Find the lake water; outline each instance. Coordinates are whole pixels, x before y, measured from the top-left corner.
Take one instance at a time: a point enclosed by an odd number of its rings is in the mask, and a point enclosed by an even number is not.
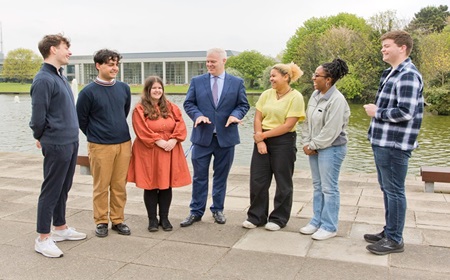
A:
[[[31,130],[28,125],[31,114],[31,97],[27,94],[0,94],[0,152],[17,152],[39,154],[40,150],[36,149]],[[450,116],[443,116],[425,115],[419,138],[420,147],[413,152],[409,168],[409,173],[418,175],[420,166],[424,165],[443,166],[450,166],[450,131],[448,127],[450,123]],[[342,172],[369,173],[376,172],[371,148],[366,136],[370,119],[360,104],[352,104],[351,109],[351,115],[349,127],[349,135],[348,152],[342,167]],[[258,97],[250,95],[249,100],[252,106],[249,112],[244,119],[244,123],[240,126],[241,144],[236,147],[234,166],[249,166],[253,147],[253,127],[254,105]],[[298,143],[298,149],[296,167],[302,169],[309,169],[309,164]],[[171,95],[167,97],[182,108],[185,95]],[[86,137],[80,132],[80,149],[79,154],[87,154]],[[192,122],[184,113],[189,135],[192,129]],[[187,151],[191,144],[189,140],[183,142],[183,146]],[[134,106],[140,97],[133,94],[132,102]],[[131,124],[131,113],[128,120],[133,139],[134,135]],[[20,103],[15,102],[16,95],[20,98]],[[300,125],[298,130],[300,134]]]

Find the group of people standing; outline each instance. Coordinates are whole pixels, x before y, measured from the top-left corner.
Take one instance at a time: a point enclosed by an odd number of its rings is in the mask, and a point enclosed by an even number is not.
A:
[[[39,44],[39,49],[44,58],[44,64],[34,80],[31,88],[32,106],[31,128],[44,157],[44,178],[38,203],[36,251],[47,257],[59,257],[64,254],[53,241],[84,240],[86,235],[66,225],[65,214],[67,197],[72,184],[78,150],[78,128],[87,136],[89,161],[93,180],[93,210],[96,237],[107,237],[109,222],[112,229],[123,235],[131,235],[131,230],[124,222],[124,209],[126,202],[126,183],[131,182],[143,190],[143,197],[148,217],[149,232],[174,229],[168,218],[173,188],[193,184],[189,215],[180,223],[180,227],[188,227],[201,220],[205,213],[207,204],[210,166],[212,159],[212,203],[209,208],[216,223],[225,224],[224,208],[228,177],[234,158],[235,146],[240,143],[238,126],[250,108],[243,80],[225,72],[227,56],[223,49],[215,48],[207,51],[206,64],[208,73],[193,78],[183,104],[184,110],[193,122],[191,156],[193,171],[192,178],[181,143],[187,138],[187,130],[180,108],[165,97],[163,79],[154,75],[146,79],[141,99],[132,110],[132,123],[136,138],[132,144],[126,119],[131,110],[131,93],[128,85],[116,80],[121,54],[107,49],[100,50],[93,56],[98,76],[80,92],[76,104],[66,78],[62,74],[62,66],[67,65],[71,54],[69,40],[61,35],[46,35]],[[301,93],[290,86],[304,74],[295,63],[274,65],[270,72],[271,89],[264,91],[255,105],[254,128],[254,145],[250,170],[250,206],[242,226],[248,229],[264,226],[267,230],[276,231],[286,226],[291,216],[294,189],[293,178],[297,149],[297,126],[302,121],[301,146],[309,160],[313,187],[313,217],[299,232],[318,240],[326,240],[337,235],[340,203],[339,186],[339,172],[347,150],[350,109],[345,97],[336,87],[336,83],[350,72],[345,60],[339,58],[319,65],[311,77],[315,88],[306,107]],[[380,255],[403,251],[403,231],[406,207],[405,188],[404,184],[411,151],[417,147],[417,138],[423,114],[422,78],[409,57],[412,47],[412,38],[405,31],[392,31],[381,36],[383,60],[391,65],[382,76],[375,104],[363,105],[371,120],[368,136],[373,148],[379,183],[384,196],[386,225],[381,233],[364,235],[369,252]],[[275,178],[276,188],[272,210],[269,214],[270,203],[269,192],[272,178]]]

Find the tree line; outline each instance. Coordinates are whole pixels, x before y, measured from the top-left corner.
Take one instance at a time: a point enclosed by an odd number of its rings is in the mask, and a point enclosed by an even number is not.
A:
[[[415,14],[412,20],[408,22],[398,18],[395,11],[390,10],[376,14],[367,20],[353,14],[341,13],[334,16],[318,18],[314,17],[304,22],[303,26],[299,27],[286,44],[286,49],[275,58],[266,56],[255,50],[245,51],[228,59],[226,66],[229,73],[243,78],[248,89],[265,89],[270,87],[269,77],[271,68],[278,60],[284,63],[295,62],[304,71],[304,75],[293,85],[307,97],[314,91],[311,77],[318,65],[338,57],[346,61],[351,72],[336,84],[349,101],[355,103],[373,102],[377,91],[380,74],[388,65],[382,61],[380,36],[385,32],[397,29],[402,29],[408,31],[414,39],[414,46],[410,57],[423,75],[425,85],[424,92],[428,110],[444,115],[450,115],[450,13],[447,5],[427,6]],[[25,49],[17,49],[8,53],[4,61],[1,77],[6,81],[21,82],[30,82],[39,69],[43,59],[31,50]]]
[[[381,60],[381,47],[380,36],[386,32],[397,29],[403,29],[410,33],[414,39],[414,47],[410,57],[423,75],[425,85],[424,90],[428,110],[444,115],[450,115],[450,13],[446,5],[441,5],[437,7],[429,6],[421,9],[409,23],[398,18],[395,11],[389,10],[375,15],[366,20],[353,14],[343,13],[333,16],[317,18],[313,17],[305,22],[288,41],[285,50],[278,56],[282,63],[296,62],[305,73],[294,86],[308,97],[313,91],[313,86],[311,78],[317,66],[338,57],[345,60],[349,66],[350,73],[336,84],[349,101],[355,103],[373,102],[377,91],[381,72],[389,66]],[[227,62],[227,72],[231,71],[244,79],[248,88],[266,88],[271,87],[268,80],[270,68],[277,60],[265,56],[256,51],[245,51],[236,56],[230,57]]]

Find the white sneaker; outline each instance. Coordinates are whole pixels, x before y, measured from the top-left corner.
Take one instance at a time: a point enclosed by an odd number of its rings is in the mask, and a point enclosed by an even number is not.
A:
[[[321,228],[319,228],[311,237],[312,239],[319,240],[325,240],[333,237],[336,236],[336,232],[330,232],[325,230]]]
[[[58,258],[63,256],[63,252],[57,247],[54,240],[50,237],[48,237],[41,241],[39,237],[37,237],[35,241],[35,251],[47,257],[52,258]]]
[[[300,228],[299,232],[306,235],[310,235],[314,233],[318,230],[318,227],[316,227],[311,224],[307,224],[307,225],[301,228]]]
[[[269,222],[265,225],[265,229],[267,230],[274,231],[280,230],[281,227],[275,223],[271,222]]]
[[[85,233],[77,232],[75,228],[69,227],[63,230],[53,230],[52,233],[52,239],[57,242],[67,240],[72,240],[70,241],[78,240],[82,240],[86,238],[87,236]]]
[[[242,226],[245,228],[249,229],[253,229],[257,227],[257,226],[247,220],[243,222]]]

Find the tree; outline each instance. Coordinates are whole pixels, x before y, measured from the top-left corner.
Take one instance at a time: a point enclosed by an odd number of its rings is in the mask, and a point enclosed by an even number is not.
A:
[[[300,80],[300,90],[307,95],[313,91],[313,86],[311,80],[311,75],[320,64],[331,61],[338,57],[346,61],[349,66],[351,74],[343,79],[340,84],[345,85],[346,92],[342,91],[347,98],[352,99],[367,100],[366,96],[371,95],[378,82],[378,78],[382,68],[379,57],[379,34],[375,34],[370,26],[363,19],[351,14],[342,13],[336,16],[320,18],[313,18],[305,22],[303,27],[297,29],[296,33],[288,42],[283,61],[288,62],[293,61],[301,67],[305,74]],[[376,36],[377,40],[373,40]]]
[[[402,19],[399,19],[395,10],[386,10],[388,11],[381,12],[376,14],[368,19],[368,23],[372,26],[373,29],[377,31],[380,35],[392,30],[396,30],[403,29],[407,24],[406,20]]]
[[[448,10],[448,6],[444,5],[440,5],[439,7],[429,6],[422,8],[419,12],[415,14],[415,16],[408,26],[407,31],[411,32],[415,32],[422,33],[426,34],[434,32],[440,32],[444,29],[447,24],[447,19],[450,15],[450,13]]]
[[[262,76],[263,72],[266,67],[271,66],[275,64],[275,59],[265,56],[258,52],[254,50],[250,51],[245,51],[236,56],[229,57],[226,64],[227,69],[230,68],[236,69],[238,71],[243,75],[245,83],[248,88],[256,88],[257,83]]]
[[[31,81],[36,74],[39,70],[42,63],[42,58],[31,50],[22,48],[21,48],[8,52],[6,59],[5,57],[2,73],[3,77],[7,80],[13,81],[17,81],[23,83]]]
[[[435,81],[438,86],[442,86],[449,82],[450,76],[450,32],[443,32],[441,33],[432,33],[422,37],[420,41],[420,70],[425,80],[432,83]]]

